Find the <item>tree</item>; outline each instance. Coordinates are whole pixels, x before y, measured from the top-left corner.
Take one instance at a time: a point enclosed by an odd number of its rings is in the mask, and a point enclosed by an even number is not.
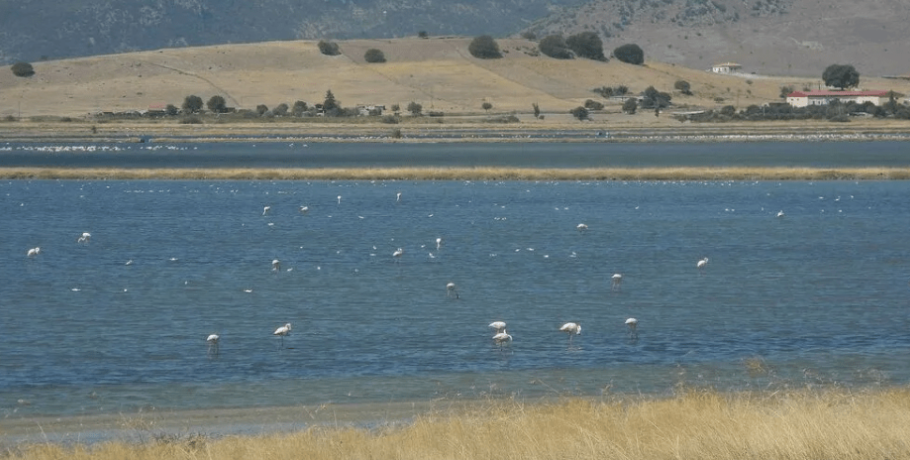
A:
[[[176,116],[179,112],[179,110],[175,105],[171,104],[167,104],[166,108],[165,109],[166,114],[170,116]]]
[[[203,106],[203,101],[201,97],[194,95],[190,95],[185,97],[182,107],[183,110],[190,113],[195,113],[201,110]]]
[[[264,104],[260,104],[256,106],[256,113],[261,116],[265,114],[269,111],[268,107]]]
[[[569,111],[574,117],[581,121],[589,119],[589,111],[585,107],[579,106]]]
[[[468,49],[471,55],[480,59],[493,59],[502,58],[502,54],[496,41],[489,35],[482,35],[474,38],[470,44]]]
[[[385,59],[384,54],[381,50],[373,48],[366,51],[364,58],[366,62],[371,63],[382,63],[386,62],[386,57]]]
[[[677,80],[674,85],[674,88],[686,95],[692,95],[691,88],[690,84],[686,81],[682,80]]]
[[[623,62],[635,65],[641,65],[644,61],[644,54],[642,49],[637,44],[626,44],[614,49],[613,54],[615,58]]]
[[[488,102],[484,102],[482,105],[482,107],[485,111],[489,111],[493,106],[492,104]]]
[[[577,56],[594,60],[603,61],[608,61],[604,55],[603,50],[603,45],[601,40],[597,34],[593,32],[584,32],[567,37],[565,43]]]
[[[535,118],[539,118],[541,113],[538,103],[534,102],[536,103],[532,103],[532,105],[534,113]]]
[[[413,101],[408,104],[407,109],[408,111],[412,113],[412,115],[420,115],[422,111],[422,105]]]
[[[639,106],[648,109],[654,108],[658,109],[668,107],[672,98],[670,94],[656,90],[653,86],[650,86],[642,93]]]
[[[428,33],[425,31],[422,30],[418,32],[418,37],[422,39],[427,39],[428,37]]]
[[[623,103],[622,110],[625,113],[632,115],[636,113],[638,106],[637,100],[633,98],[629,98]]]
[[[294,104],[292,108],[292,114],[295,116],[301,116],[307,111],[308,107],[306,102],[298,100]]]
[[[207,101],[206,105],[209,110],[215,113],[222,113],[226,111],[226,103],[224,98],[219,95],[214,95]]]
[[[397,102],[390,107],[393,113],[401,112],[400,111],[400,106]]]
[[[328,56],[333,56],[341,54],[338,44],[333,42],[329,42],[322,40],[318,43],[318,47],[321,53]]]
[[[602,103],[595,101],[591,99],[589,99],[585,101],[584,107],[590,110],[599,110],[603,109],[604,105]]]
[[[538,47],[541,53],[556,59],[572,59],[574,56],[562,36],[553,34],[546,36],[539,42]]]
[[[33,67],[30,63],[24,62],[17,62],[11,66],[11,70],[15,76],[22,77],[29,77],[35,74]]]
[[[823,73],[822,78],[827,86],[843,89],[858,86],[860,75],[852,65],[847,65],[833,64],[828,66]]]
[[[779,97],[783,98],[781,99],[786,99],[788,95],[795,91],[793,86],[786,85],[788,86],[781,86],[780,89],[780,93]]]
[[[323,104],[323,110],[326,116],[334,116],[337,112],[340,107],[340,103],[336,99],[331,90],[327,90]]]
[[[286,116],[288,112],[289,108],[289,106],[285,103],[280,103],[278,106],[273,109],[273,114],[277,116]]]

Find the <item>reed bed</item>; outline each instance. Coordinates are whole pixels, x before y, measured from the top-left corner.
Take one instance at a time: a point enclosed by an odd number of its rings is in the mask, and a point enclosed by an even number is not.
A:
[[[315,460],[368,459],[431,460],[470,459],[656,459],[752,459],[835,460],[910,459],[910,390],[901,388],[858,393],[839,389],[762,393],[723,393],[707,390],[693,390],[665,399],[619,397],[595,400],[578,398],[548,402],[528,403],[511,400],[494,400],[465,409],[419,416],[413,422],[374,429],[318,426],[294,433],[214,438],[198,434],[180,437],[161,437],[146,443],[111,442],[89,446],[44,444],[9,447],[0,456],[22,460],[71,459],[246,459],[303,458]]]
[[[0,168],[0,178],[21,180],[44,179],[87,180],[525,180],[646,181],[706,180],[910,180],[910,167],[827,168],[744,167],[593,168],[571,169],[505,168],[488,167],[456,168],[334,168],[314,169],[292,168],[228,168],[206,169],[167,168],[155,169],[95,168]]]

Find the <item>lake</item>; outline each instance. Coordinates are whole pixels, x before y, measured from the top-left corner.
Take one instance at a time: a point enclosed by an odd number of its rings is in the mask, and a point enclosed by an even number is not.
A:
[[[242,408],[332,403],[363,404],[511,396],[598,395],[606,392],[666,395],[683,385],[733,390],[817,386],[877,387],[910,384],[910,242],[909,183],[904,181],[758,182],[603,182],[289,181],[0,181],[0,255],[0,410],[8,417],[128,414],[146,410]],[[498,347],[488,323],[504,320],[514,341]],[[583,333],[570,339],[558,327],[571,320],[583,324]],[[294,329],[282,339],[271,333],[288,322]],[[212,332],[221,335],[217,350],[204,340]],[[630,316],[639,319],[636,336],[624,324]],[[620,289],[610,285],[613,273],[624,274]],[[457,298],[445,289],[448,282],[456,283]],[[695,263],[706,256],[710,262],[700,271]],[[89,242],[76,242],[84,231],[92,234]],[[35,258],[25,253],[40,246]]]

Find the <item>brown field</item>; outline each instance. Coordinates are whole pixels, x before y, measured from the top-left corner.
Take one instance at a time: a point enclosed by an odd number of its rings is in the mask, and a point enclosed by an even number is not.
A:
[[[719,393],[708,390],[690,390],[666,399],[619,397],[596,399],[565,399],[553,402],[526,403],[508,399],[425,413],[407,424],[393,424],[371,429],[326,424],[295,432],[254,436],[207,437],[203,434],[160,436],[141,442],[108,442],[90,446],[79,444],[66,446],[50,443],[7,446],[0,456],[17,459],[206,459],[247,459],[304,458],[316,460],[365,459],[463,460],[496,458],[529,460],[572,459],[754,459],[833,460],[910,459],[910,391],[902,388],[867,392],[833,390],[756,393]]]
[[[63,168],[0,168],[0,178],[6,179],[131,180],[376,180],[620,180],[628,181],[654,180],[910,180],[910,168],[788,168],[733,167],[605,168],[571,169],[474,167],[470,168],[368,168],[340,169],[336,168],[314,169],[285,168],[263,169],[228,168],[218,169],[149,169]]]
[[[315,41],[291,41],[170,49],[33,63],[36,74],[29,78],[18,78],[8,71],[0,72],[0,117],[28,118],[46,116],[85,117],[89,112],[142,110],[170,103],[179,107],[186,95],[195,94],[206,100],[213,95],[222,95],[229,106],[249,110],[262,103],[270,107],[299,100],[312,104],[321,101],[330,88],[343,106],[421,103],[426,111],[439,111],[463,117],[486,117],[480,105],[485,101],[493,104],[492,114],[517,113],[524,123],[544,126],[566,124],[579,125],[565,112],[589,99],[601,100],[591,89],[602,86],[627,85],[634,94],[652,85],[673,95],[674,111],[730,105],[738,107],[779,101],[780,85],[817,87],[820,79],[771,76],[726,76],[649,60],[641,67],[614,61],[603,63],[582,59],[564,61],[526,53],[537,45],[521,39],[499,39],[500,47],[508,53],[500,60],[478,60],[466,53],[470,38],[393,39],[340,41],[342,56],[320,55]],[[630,116],[618,114],[620,103],[610,101],[603,113],[593,114],[594,123],[619,123],[630,126],[659,126],[679,124],[675,120],[646,113]],[[892,89],[904,94],[910,93],[910,81],[862,77],[863,88]],[[368,48],[379,48],[389,61],[383,64],[366,64],[362,56]],[[678,78],[690,82],[694,95],[685,96],[672,88]],[[528,116],[535,101],[547,117],[540,121]]]

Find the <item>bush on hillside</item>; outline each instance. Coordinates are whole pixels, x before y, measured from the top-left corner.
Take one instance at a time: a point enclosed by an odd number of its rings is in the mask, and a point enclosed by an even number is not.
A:
[[[263,104],[260,104],[256,106],[256,113],[261,116],[265,115],[269,110],[267,106]]]
[[[629,98],[623,103],[622,110],[625,113],[632,115],[636,113],[638,106],[637,100],[633,98]]]
[[[321,40],[318,44],[318,48],[323,55],[332,56],[341,54],[340,49],[337,43]]]
[[[649,86],[641,95],[639,103],[639,107],[645,109],[658,109],[668,107],[672,98],[672,97],[669,93],[657,91],[653,86]]]
[[[420,115],[422,111],[422,105],[413,101],[408,104],[407,109],[413,115]]]
[[[559,59],[573,59],[574,56],[572,52],[568,47],[564,39],[561,35],[548,35],[541,40],[538,45],[540,52],[552,58]]]
[[[583,32],[568,37],[565,42],[566,44],[577,56],[598,61],[608,61],[604,55],[603,50],[603,45],[601,40],[597,34],[593,32]]]
[[[366,51],[364,56],[364,60],[369,63],[382,63],[387,62],[383,52],[381,50],[373,48]]]
[[[217,113],[224,113],[226,110],[226,103],[224,98],[219,95],[215,95],[208,100],[206,104],[207,108],[212,112]]]
[[[674,85],[674,88],[686,95],[692,95],[691,88],[690,84],[686,81],[682,80],[677,80]]]
[[[471,55],[480,59],[493,59],[502,58],[502,54],[496,41],[489,35],[482,35],[474,38],[470,44],[468,49]]]
[[[194,95],[190,95],[185,98],[183,103],[182,108],[185,112],[190,113],[194,113],[198,112],[202,109],[203,105],[203,101],[201,97]]]
[[[635,65],[641,65],[644,61],[644,54],[642,49],[637,44],[626,44],[614,49],[613,54],[615,58],[623,62]]]
[[[18,62],[11,65],[11,70],[15,76],[22,77],[29,77],[35,74],[33,67],[30,63],[24,62]]]
[[[289,106],[285,103],[281,103],[272,110],[273,114],[277,116],[286,116],[288,112],[289,108]]]
[[[588,99],[585,103],[584,107],[590,110],[602,110],[604,106],[602,103],[592,100],[593,99]]]
[[[585,107],[579,106],[569,111],[574,117],[581,121],[589,119],[589,111]]]

